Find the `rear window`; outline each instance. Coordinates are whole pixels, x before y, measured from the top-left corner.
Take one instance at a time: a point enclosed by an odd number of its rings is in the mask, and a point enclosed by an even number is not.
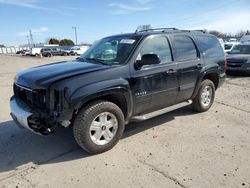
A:
[[[197,51],[195,45],[193,41],[189,36],[181,35],[178,35],[174,36],[174,43],[176,56],[176,60],[179,61],[189,60],[196,59],[197,57]]]
[[[201,48],[202,54],[208,57],[216,57],[224,55],[224,52],[220,44],[218,39],[216,37],[210,36],[201,35],[197,35],[196,38],[198,39],[200,48]]]
[[[226,44],[224,45],[225,49],[226,50],[230,50],[232,48],[233,44]]]

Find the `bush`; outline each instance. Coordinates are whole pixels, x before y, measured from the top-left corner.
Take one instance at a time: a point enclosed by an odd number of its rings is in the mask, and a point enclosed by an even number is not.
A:
[[[62,46],[73,46],[74,44],[74,42],[72,40],[68,39],[62,39],[64,40],[60,40],[59,45]]]

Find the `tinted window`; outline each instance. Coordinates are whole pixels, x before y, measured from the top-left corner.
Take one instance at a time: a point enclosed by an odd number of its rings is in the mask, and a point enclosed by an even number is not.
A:
[[[144,43],[144,44],[141,50],[140,55],[142,56],[145,54],[155,54],[159,57],[161,62],[159,63],[167,63],[172,62],[172,56],[168,40],[164,37],[157,37],[149,39]]]
[[[233,44],[226,44],[224,45],[225,49],[226,50],[230,50],[232,48]]]
[[[238,45],[236,46],[232,49],[230,53],[233,54],[250,54],[250,45]]]
[[[212,57],[220,56],[224,54],[223,50],[220,44],[218,39],[215,37],[211,36],[207,36],[203,35],[205,36],[198,35],[197,38],[199,42],[199,46],[200,46],[202,52],[205,56]]]
[[[174,36],[174,42],[176,55],[177,61],[189,60],[197,58],[197,53],[196,48],[193,41],[190,37],[186,36],[185,36],[178,35]]]

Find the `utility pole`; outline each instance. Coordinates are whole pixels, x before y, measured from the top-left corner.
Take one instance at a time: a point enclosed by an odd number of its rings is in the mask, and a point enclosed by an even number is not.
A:
[[[75,45],[77,45],[77,27],[73,27],[72,25],[72,29],[76,30],[75,31]]]
[[[30,41],[31,45],[34,45],[33,37],[32,30],[29,31],[30,35],[29,33],[30,37]]]
[[[30,48],[30,42],[29,35],[26,36],[28,41],[28,45]]]

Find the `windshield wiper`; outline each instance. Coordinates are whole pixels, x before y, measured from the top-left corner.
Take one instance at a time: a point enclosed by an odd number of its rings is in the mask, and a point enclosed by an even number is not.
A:
[[[99,63],[105,65],[110,65],[106,63],[105,64],[104,60],[96,58],[86,58],[86,60],[95,61],[93,62]]]

